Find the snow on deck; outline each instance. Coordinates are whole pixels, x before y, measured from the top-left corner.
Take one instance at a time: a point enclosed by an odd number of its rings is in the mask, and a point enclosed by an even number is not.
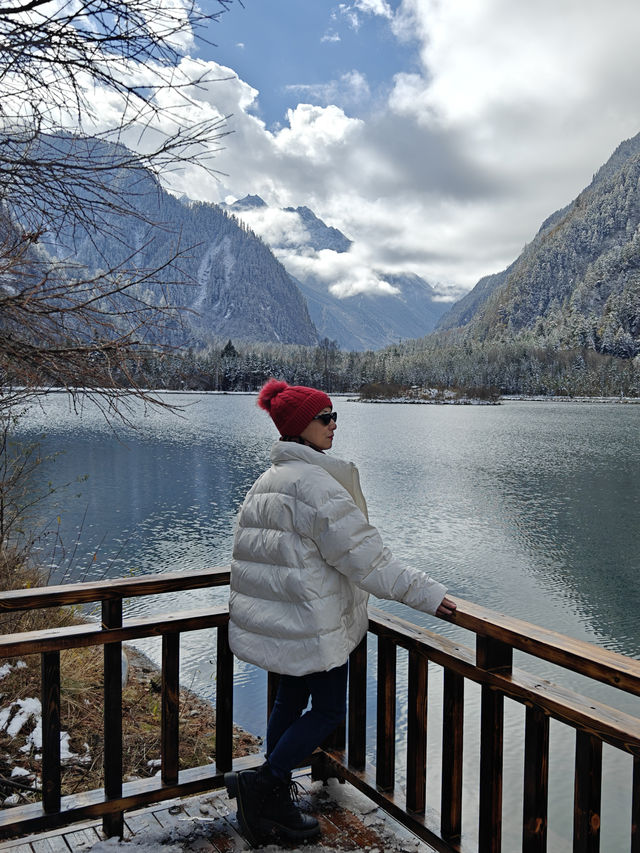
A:
[[[226,853],[252,849],[241,836],[235,816],[235,800],[229,800],[224,789],[185,799],[176,799],[125,815],[125,839],[103,839],[100,821],[0,843],[0,851],[16,853],[126,853]],[[303,809],[311,812],[320,820],[322,835],[312,843],[282,842],[273,837],[259,849],[265,853],[284,851],[303,850],[307,853],[328,853],[357,850],[369,853],[434,853],[433,848],[423,842],[395,821],[349,783],[341,784],[333,778],[325,785],[321,782],[311,782],[309,774],[300,774],[297,779],[303,789],[300,802]]]

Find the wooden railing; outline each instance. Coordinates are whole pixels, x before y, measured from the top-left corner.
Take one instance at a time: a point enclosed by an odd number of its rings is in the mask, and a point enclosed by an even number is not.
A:
[[[314,778],[345,778],[437,850],[497,853],[502,849],[502,815],[504,699],[511,699],[526,706],[521,849],[526,853],[547,852],[550,720],[557,720],[575,730],[573,853],[596,853],[600,848],[600,810],[603,743],[632,755],[630,852],[640,853],[640,719],[513,667],[514,649],[632,694],[640,695],[640,662],[459,600],[454,622],[477,636],[475,650],[371,607],[369,633],[377,637],[377,660],[374,673],[377,695],[375,759],[367,761],[367,638],[350,656],[348,725],[312,757]],[[101,601],[103,621],[0,637],[0,659],[38,653],[42,660],[43,746],[42,757],[42,802],[0,811],[0,837],[14,836],[101,815],[107,835],[122,834],[124,810],[162,800],[222,787],[224,771],[259,765],[261,756],[232,759],[233,661],[227,638],[228,608],[218,607],[123,620],[123,599],[224,585],[230,581],[227,567],[213,569],[0,593],[0,612]],[[62,797],[60,774],[60,651],[90,645],[104,645],[104,730],[105,748],[104,789]],[[122,783],[121,676],[121,642],[162,635],[161,776]],[[216,765],[179,771],[179,634],[209,628],[217,630],[216,686]],[[462,834],[465,682],[481,685],[477,839],[471,847]],[[438,820],[426,806],[428,663],[443,669],[442,738]],[[397,649],[406,649],[408,661],[406,705],[408,709],[404,790],[398,791],[396,745]],[[269,705],[277,679],[269,677]]]

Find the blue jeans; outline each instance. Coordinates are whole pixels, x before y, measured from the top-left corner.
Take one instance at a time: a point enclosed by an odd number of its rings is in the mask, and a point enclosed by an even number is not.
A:
[[[345,719],[348,663],[327,671],[313,673],[303,676],[281,675],[275,702],[267,725],[267,761],[273,773],[282,780],[288,781],[292,770],[308,757]],[[310,697],[312,707],[305,712]]]

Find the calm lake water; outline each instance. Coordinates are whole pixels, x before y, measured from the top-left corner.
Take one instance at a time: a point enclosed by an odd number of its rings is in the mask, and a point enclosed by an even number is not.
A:
[[[636,658],[640,657],[640,523],[640,405],[509,401],[497,407],[366,404],[335,398],[339,418],[334,454],[357,462],[372,519],[395,554],[446,583],[455,595]],[[247,489],[266,466],[275,429],[252,395],[167,395],[168,400],[184,407],[180,414],[140,409],[132,415],[137,429],[119,428],[117,437],[92,405],[74,413],[65,395],[55,394],[30,410],[19,427],[24,440],[39,440],[46,459],[38,477],[65,486],[38,508],[42,560],[51,566],[52,582],[86,580],[227,564],[230,560],[234,517]],[[629,850],[631,761],[605,746],[602,847],[608,853]],[[573,786],[573,735],[566,727],[552,725],[550,851],[569,851]],[[215,697],[213,636],[203,633],[182,636],[181,680],[205,696]],[[520,748],[524,711],[517,703],[506,703],[505,814],[521,815],[522,754]],[[263,735],[266,711],[264,674],[237,662],[235,720],[252,732]],[[226,601],[226,590],[208,590],[146,602],[128,602],[125,614]],[[477,785],[477,711],[480,700],[471,687],[466,725],[465,787],[471,793]],[[472,646],[474,640],[464,631],[389,601],[383,608]],[[428,802],[437,807],[439,713],[430,713]],[[614,695],[605,686],[589,686],[589,695],[638,715],[638,698]],[[403,695],[404,661],[399,657],[398,739],[402,741],[407,720]],[[518,656],[516,664],[554,680],[560,676],[546,665]],[[472,839],[477,819],[472,796],[465,803],[465,834]],[[441,676],[435,667],[430,684],[430,700],[437,709]],[[519,832],[507,828],[503,850],[519,850]],[[157,661],[160,645],[151,640],[139,647]],[[562,683],[580,691],[587,689],[578,677],[564,677]],[[375,701],[372,693],[370,718],[375,721]]]

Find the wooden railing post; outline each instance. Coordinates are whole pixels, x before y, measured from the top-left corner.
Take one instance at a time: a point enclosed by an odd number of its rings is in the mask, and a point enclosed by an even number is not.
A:
[[[216,686],[216,765],[217,769],[224,772],[231,770],[232,764],[233,740],[233,675],[234,663],[228,640],[228,624],[217,628]]]
[[[46,813],[54,813],[60,810],[61,798],[60,735],[60,651],[41,653],[41,694],[42,716],[42,792],[43,808]]]
[[[428,699],[428,662],[426,658],[411,648],[409,652],[408,679],[407,761],[406,770],[407,783],[406,806],[409,812],[424,813],[426,806],[427,715]]]
[[[464,678],[445,667],[444,672],[443,699],[442,762],[441,815],[441,834],[444,839],[452,841],[459,839],[461,835],[462,817],[463,745],[464,699]]]
[[[104,644],[104,777],[105,795],[107,799],[115,799],[122,796],[122,774],[123,770],[122,753],[123,748],[122,735],[122,644],[118,642]],[[102,629],[117,628],[122,626],[122,598],[102,601]],[[103,818],[103,830],[108,837],[117,836],[122,837],[124,828],[123,811],[106,813]]]
[[[600,812],[602,765],[602,740],[588,733],[578,730],[576,735],[574,826],[573,853],[598,853],[600,833]]]
[[[485,853],[501,853],[502,814],[503,752],[504,696],[487,685],[482,685],[481,704],[479,819],[479,848]],[[478,668],[494,672],[509,673],[512,667],[512,647],[492,638],[478,636],[476,648],[476,664]]]
[[[396,647],[392,640],[379,636],[378,641],[377,695],[377,717],[376,784],[379,789],[386,792],[393,790],[395,781],[396,689]]]
[[[524,781],[523,810],[523,853],[547,853],[548,780],[549,760],[549,717],[536,708],[527,708],[525,726]]]
[[[366,635],[350,656],[349,669],[348,737],[348,765],[359,770],[364,769],[366,761],[366,733],[367,703],[366,691],[367,687],[367,638]]]
[[[179,771],[179,654],[180,634],[176,632],[162,635],[162,690],[161,701],[162,705],[161,722],[161,776],[163,784],[170,785],[177,783]]]

